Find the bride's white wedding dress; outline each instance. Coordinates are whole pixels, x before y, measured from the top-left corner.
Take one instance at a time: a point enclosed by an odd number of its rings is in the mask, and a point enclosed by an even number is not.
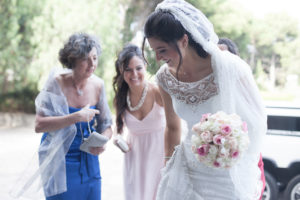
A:
[[[157,196],[157,200],[211,200],[230,200],[243,199],[236,194],[229,169],[218,169],[210,168],[201,163],[196,159],[191,150],[191,144],[192,126],[198,122],[204,113],[214,113],[218,111],[220,107],[217,103],[218,102],[217,98],[220,98],[217,84],[213,74],[211,74],[204,78],[198,81],[190,83],[178,81],[169,71],[167,65],[163,65],[157,73],[156,76],[158,84],[171,96],[174,109],[178,116],[186,121],[188,126],[188,133],[182,144],[177,146],[171,159],[167,162],[166,166],[162,171],[162,177]],[[261,185],[260,178],[258,175],[257,180],[257,184],[258,192]]]
[[[262,187],[262,183],[260,179],[261,173],[257,163],[260,157],[260,148],[263,136],[266,132],[266,116],[264,110],[264,106],[257,87],[252,75],[251,69],[248,64],[238,57],[226,51],[222,51],[217,47],[218,37],[215,33],[212,25],[202,12],[183,0],[165,0],[156,6],[155,12],[163,11],[171,13],[181,24],[186,31],[190,33],[195,42],[199,44],[211,57],[212,74],[198,81],[190,83],[182,82],[178,81],[170,72],[166,64],[160,68],[156,75],[157,81],[161,88],[171,96],[173,107],[178,116],[187,122],[189,132],[183,142],[177,146],[171,159],[167,162],[166,166],[162,171],[162,178],[158,188],[157,196],[156,200],[258,200],[261,194]],[[207,167],[197,161],[191,150],[191,129],[194,124],[198,123],[203,113],[214,113],[218,111],[223,111],[228,114],[235,113],[239,115],[248,125],[248,132],[250,143],[248,149],[244,152],[242,157],[234,166],[229,169],[215,169]]]

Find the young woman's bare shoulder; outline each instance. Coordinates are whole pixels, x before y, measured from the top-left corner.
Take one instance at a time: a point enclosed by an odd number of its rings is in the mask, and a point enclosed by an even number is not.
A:
[[[150,86],[151,90],[153,93],[154,94],[156,103],[160,105],[161,106],[163,106],[163,102],[159,91],[158,85],[154,83],[150,83]]]

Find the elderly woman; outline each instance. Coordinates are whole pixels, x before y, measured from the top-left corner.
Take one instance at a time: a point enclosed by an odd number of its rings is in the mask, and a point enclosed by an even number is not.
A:
[[[103,80],[96,76],[94,72],[98,64],[98,57],[101,51],[100,46],[96,39],[87,34],[79,33],[71,36],[59,52],[59,59],[62,65],[69,69],[56,70],[50,74],[49,78],[45,86],[36,99],[36,119],[35,128],[36,132],[44,132],[39,150],[39,170],[45,195],[47,200],[61,199],[59,200],[80,199],[101,200],[101,180],[98,155],[104,151],[104,147],[92,147],[89,149],[92,154],[81,151],[79,148],[84,138],[88,137],[92,131],[96,131],[110,138],[112,134],[111,126],[112,122],[108,105],[106,100]],[[95,120],[96,125],[94,130]]]

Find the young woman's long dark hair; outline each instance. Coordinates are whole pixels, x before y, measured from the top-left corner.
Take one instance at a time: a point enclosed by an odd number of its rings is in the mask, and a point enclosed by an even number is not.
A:
[[[123,115],[127,107],[126,97],[128,92],[129,88],[128,84],[125,82],[123,74],[126,69],[132,57],[136,56],[138,57],[145,62],[142,52],[140,48],[132,44],[127,44],[122,50],[119,54],[117,59],[115,62],[116,75],[113,79],[113,86],[115,94],[114,100],[114,104],[116,111],[116,118],[117,132],[122,134],[123,130],[123,126],[124,124],[123,119]]]
[[[188,37],[189,46],[190,46],[195,49],[195,50],[200,57],[205,58],[208,56],[208,53],[204,50],[200,44],[196,43],[189,32],[185,30],[181,23],[177,20],[175,18],[170,12],[166,11],[159,10],[157,11],[152,13],[148,18],[145,24],[144,31],[145,36],[144,39],[142,47],[143,52],[144,52],[145,40],[152,37],[163,41],[174,47],[175,49],[178,53],[180,57],[180,58],[177,70],[177,75],[182,62],[182,55],[179,48],[177,44],[177,41],[183,37],[185,33]]]

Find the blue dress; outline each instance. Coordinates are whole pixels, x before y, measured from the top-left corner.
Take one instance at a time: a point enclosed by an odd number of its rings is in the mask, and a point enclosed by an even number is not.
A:
[[[98,157],[79,150],[80,145],[82,142],[82,138],[81,129],[85,138],[89,136],[88,126],[87,122],[79,122],[75,124],[78,131],[72,143],[66,156],[66,169],[67,187],[67,191],[63,193],[52,196],[46,198],[46,200],[101,200],[101,179],[99,162]],[[80,108],[69,107],[69,112],[72,113],[76,112],[80,110]],[[93,126],[95,118],[89,122],[90,124],[91,131],[94,131]],[[47,136],[46,132],[42,137],[42,142]],[[91,106],[91,108],[95,109],[95,106]]]

